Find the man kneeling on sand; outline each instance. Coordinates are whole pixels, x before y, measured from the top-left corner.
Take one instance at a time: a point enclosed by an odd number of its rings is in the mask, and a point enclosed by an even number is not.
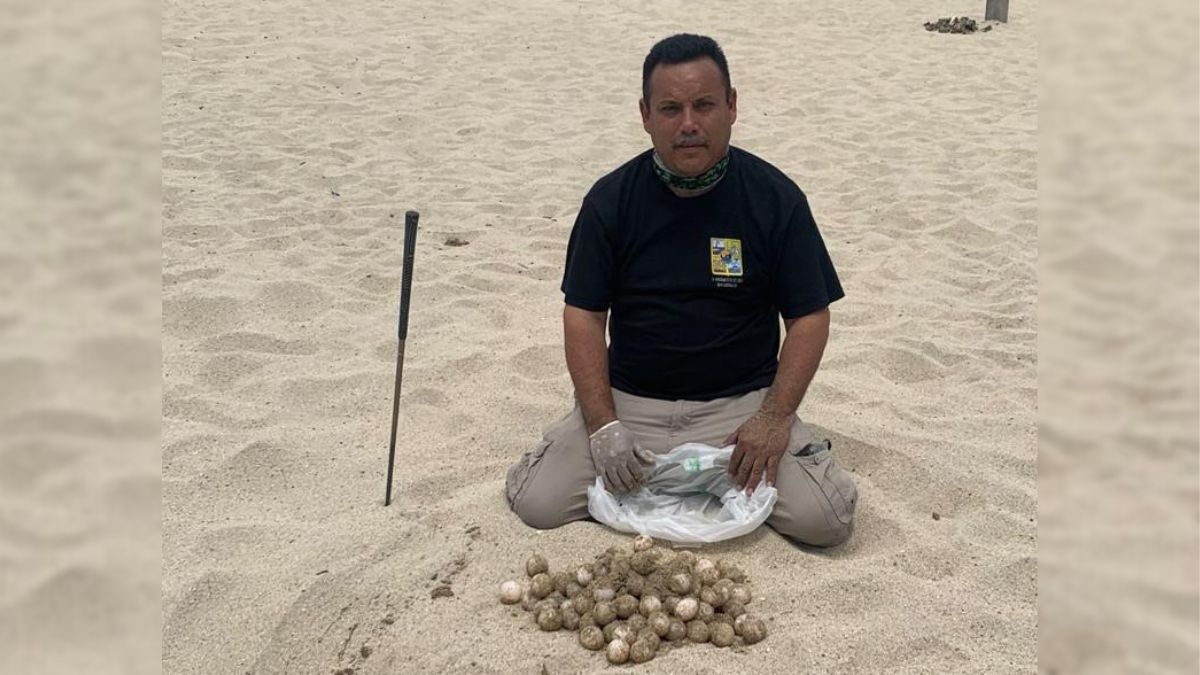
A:
[[[681,33],[652,47],[643,64],[641,118],[653,146],[595,183],[584,199],[569,241],[562,289],[566,361],[575,389],[575,409],[545,431],[543,440],[509,469],[505,493],[512,509],[529,526],[546,529],[589,517],[587,491],[598,475],[613,493],[638,489],[653,457],[686,442],[735,446],[728,469],[735,486],[753,492],[763,476],[779,497],[767,524],[793,542],[830,547],[849,537],[857,496],[855,485],[824,444],[815,444],[795,413],[819,365],[829,333],[829,304],[843,297],[842,288],[803,192],[775,166],[728,143],[738,107],[726,60],[715,40]],[[779,316],[787,332],[780,350]]]

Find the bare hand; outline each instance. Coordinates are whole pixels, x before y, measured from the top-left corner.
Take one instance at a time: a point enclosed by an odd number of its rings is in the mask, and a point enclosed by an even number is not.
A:
[[[752,495],[765,472],[767,486],[775,487],[779,460],[787,448],[795,415],[791,414],[782,415],[760,411],[743,423],[738,429],[726,439],[726,445],[736,443],[729,465],[728,473],[739,490],[746,490]]]

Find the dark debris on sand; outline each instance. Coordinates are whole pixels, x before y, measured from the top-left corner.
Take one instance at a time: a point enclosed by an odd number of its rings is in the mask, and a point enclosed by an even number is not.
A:
[[[932,32],[963,34],[978,32],[979,28],[977,22],[969,17],[945,17],[933,22],[928,22],[924,23],[925,30]],[[991,30],[992,26],[989,25],[982,28],[982,32],[986,32]]]

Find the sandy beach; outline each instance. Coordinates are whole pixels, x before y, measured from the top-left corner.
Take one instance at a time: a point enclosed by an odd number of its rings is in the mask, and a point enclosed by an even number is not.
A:
[[[497,584],[516,575],[529,550],[542,551],[555,565],[581,561],[629,538],[589,522],[543,532],[527,529],[505,506],[504,471],[570,405],[571,387],[561,350],[561,267],[575,211],[592,182],[649,145],[637,114],[641,61],[655,40],[683,30],[715,36],[728,56],[740,108],[732,142],[785,170],[807,194],[845,288],[821,370],[800,411],[818,435],[828,437],[860,489],[856,531],[847,544],[827,551],[797,549],[768,529],[707,549],[744,567],[763,596],[755,605],[772,632],[766,641],[737,652],[699,645],[675,650],[636,668],[645,673],[926,672],[1031,672],[1037,665],[1037,0],[1015,4],[1009,22],[970,36],[929,33],[923,22],[957,14],[981,18],[982,2],[947,2],[918,16],[906,5],[859,0],[729,5],[528,2],[415,4],[165,3],[162,33],[162,664],[164,673],[573,673],[609,668],[563,633],[546,634],[496,602]],[[408,208],[421,212],[404,380],[394,503],[382,508],[392,389],[404,215]],[[430,597],[438,585],[450,585],[453,596]]]

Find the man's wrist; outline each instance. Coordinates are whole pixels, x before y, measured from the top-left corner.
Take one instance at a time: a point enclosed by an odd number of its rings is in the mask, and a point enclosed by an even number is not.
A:
[[[618,419],[615,418],[610,421],[600,426],[600,427],[589,433],[589,438],[591,438],[602,431],[611,427],[619,423]]]
[[[585,426],[589,436],[590,437],[602,429],[619,421],[615,414],[610,413],[590,418],[585,417]]]
[[[775,422],[782,422],[787,420],[795,415],[795,408],[788,410],[781,406],[771,405],[764,403],[756,414],[764,419]]]

